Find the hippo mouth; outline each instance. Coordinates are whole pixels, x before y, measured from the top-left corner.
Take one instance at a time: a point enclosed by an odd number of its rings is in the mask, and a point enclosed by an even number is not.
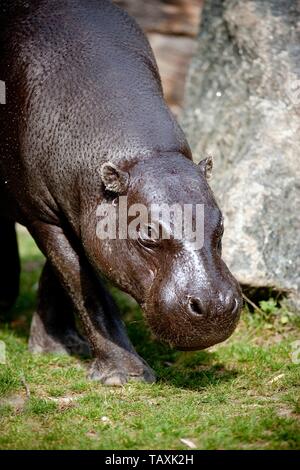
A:
[[[220,309],[209,313],[209,319],[206,315],[197,314],[191,315],[186,312],[184,308],[179,308],[175,310],[167,311],[154,304],[145,304],[143,307],[146,321],[155,337],[159,340],[168,344],[177,350],[188,351],[202,350],[224,341],[230,337],[234,331],[239,321],[242,305],[241,301],[237,300],[234,309],[229,313],[222,312]]]

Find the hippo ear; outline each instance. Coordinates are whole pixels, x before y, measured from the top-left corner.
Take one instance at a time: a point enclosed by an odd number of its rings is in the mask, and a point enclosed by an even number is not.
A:
[[[213,166],[213,158],[210,156],[207,157],[199,162],[199,167],[206,179],[209,179],[211,177]]]
[[[123,193],[127,191],[129,180],[129,176],[127,172],[123,171],[117,168],[113,163],[107,162],[102,165],[100,170],[101,178],[106,190],[118,193]]]

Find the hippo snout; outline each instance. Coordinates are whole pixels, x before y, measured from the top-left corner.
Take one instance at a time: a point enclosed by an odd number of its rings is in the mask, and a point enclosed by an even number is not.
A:
[[[145,311],[148,322],[154,334],[160,339],[168,343],[173,347],[179,350],[201,350],[226,340],[233,332],[237,325],[242,307],[242,296],[238,285],[223,292],[217,292],[214,294],[208,292],[181,294],[178,290],[167,288],[149,305],[145,305]]]
[[[194,297],[188,295],[186,301],[188,311],[192,315],[196,315],[209,317],[210,313],[213,308],[213,305],[211,306],[203,301],[200,297]],[[224,314],[234,316],[238,314],[240,309],[240,296],[232,292],[228,292],[223,300],[221,297],[221,303],[223,311],[224,309]]]

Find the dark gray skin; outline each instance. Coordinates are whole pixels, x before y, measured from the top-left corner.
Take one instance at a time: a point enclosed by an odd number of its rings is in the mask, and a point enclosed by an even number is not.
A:
[[[138,301],[152,330],[158,337],[179,349],[202,349],[224,340],[233,332],[239,317],[242,301],[238,284],[221,259],[222,217],[206,178],[211,163],[209,159],[197,166],[192,161],[191,153],[183,133],[165,103],[156,62],[146,38],[134,20],[108,0],[0,1],[2,16],[0,47],[0,79],[6,82],[7,104],[0,107],[0,233],[7,233],[5,244],[0,245],[0,274],[4,282],[0,291],[0,305],[10,306],[17,295],[19,265],[13,225],[16,221],[26,226],[47,259],[40,283],[38,308],[33,318],[29,345],[33,352],[66,352],[85,353],[90,350],[95,358],[91,368],[91,377],[109,385],[121,385],[130,379],[154,381],[154,373],[133,348],[112,298],[103,285],[101,277],[105,276]],[[136,240],[99,240],[96,235],[96,208],[104,201],[112,204],[118,195],[128,195],[128,205],[138,202],[149,207],[151,203],[205,204],[205,238],[202,250],[193,251],[186,240],[159,240],[153,245],[143,238]],[[83,327],[84,337],[76,329],[74,315],[78,317]]]

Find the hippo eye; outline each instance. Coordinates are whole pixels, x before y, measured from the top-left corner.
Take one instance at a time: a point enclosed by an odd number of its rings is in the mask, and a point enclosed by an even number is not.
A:
[[[157,228],[154,224],[146,224],[148,225],[141,226],[138,233],[138,240],[142,245],[146,246],[150,246],[157,245],[158,241],[159,235]]]

